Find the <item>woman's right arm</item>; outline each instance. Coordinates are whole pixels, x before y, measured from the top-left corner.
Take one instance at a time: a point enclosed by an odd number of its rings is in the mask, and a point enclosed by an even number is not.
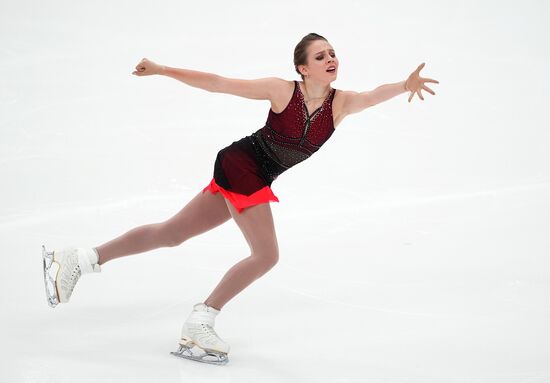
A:
[[[186,69],[175,68],[158,64],[153,61],[146,58],[143,58],[136,66],[135,71],[131,73],[138,76],[159,75],[164,75],[175,79],[194,87],[203,89],[214,93],[217,81],[218,83],[219,76],[215,74]]]
[[[216,92],[216,84],[219,79],[218,75],[211,73],[187,69],[177,68],[161,65],[158,74],[170,77],[180,81],[190,86],[203,89],[210,92]]]
[[[133,72],[134,75],[143,76],[156,74],[168,76],[194,87],[206,90],[210,92],[223,93],[235,95],[246,98],[264,100],[273,100],[278,95],[287,91],[289,84],[293,85],[293,83],[276,77],[271,77],[256,79],[239,79],[229,78],[211,73],[187,69],[176,68],[158,64],[150,60],[143,58],[141,62],[136,66],[136,71]]]
[[[241,79],[229,78],[215,74],[187,69],[174,68],[163,65],[160,74],[174,78],[191,86],[201,88],[211,92],[230,94],[245,98],[261,100],[270,100],[274,97],[271,95],[279,89],[286,89],[286,85],[287,81],[274,77],[270,77],[257,79]]]

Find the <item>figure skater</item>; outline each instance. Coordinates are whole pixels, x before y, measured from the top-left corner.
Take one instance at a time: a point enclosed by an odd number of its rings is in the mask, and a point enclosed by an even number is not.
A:
[[[216,364],[225,364],[230,346],[218,336],[214,329],[215,318],[226,304],[244,289],[271,269],[278,262],[279,252],[273,218],[269,202],[280,202],[270,187],[273,181],[282,173],[313,155],[329,139],[340,122],[348,115],[359,112],[408,91],[408,103],[415,94],[424,101],[421,89],[436,95],[425,83],[439,81],[420,77],[419,73],[425,64],[421,64],[403,81],[382,85],[371,91],[359,92],[334,89],[331,84],[337,77],[339,62],[334,48],[325,38],[315,33],[309,33],[294,48],[294,66],[302,81],[293,81],[272,77],[251,80],[227,78],[215,74],[160,65],[146,58],[141,60],[132,74],[137,76],[160,75],[169,76],[190,86],[218,93],[225,93],[256,100],[269,100],[271,105],[265,125],[249,135],[234,142],[217,153],[211,181],[178,212],[166,221],[139,226],[112,240],[94,248],[69,247],[51,252],[42,247],[46,292],[49,305],[54,308],[59,302],[67,303],[81,274],[99,272],[104,264],[116,258],[141,253],[161,247],[173,247],[210,230],[233,218],[243,234],[250,248],[250,255],[231,267],[208,297],[202,302],[195,304],[183,326],[178,351],[171,354],[198,361]],[[195,345],[204,353],[197,355],[191,350]],[[57,270],[50,270],[55,263]]]

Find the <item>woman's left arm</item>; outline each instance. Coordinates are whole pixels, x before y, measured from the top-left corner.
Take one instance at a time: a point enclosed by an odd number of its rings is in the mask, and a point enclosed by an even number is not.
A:
[[[407,91],[406,86],[406,80],[404,80],[396,83],[384,84],[378,87],[371,91],[367,92],[367,98],[370,105],[371,106],[381,103],[390,99]]]
[[[409,96],[408,102],[410,102],[416,92],[422,101],[424,99],[420,91],[423,89],[435,96],[435,92],[423,84],[426,82],[440,83],[438,81],[433,79],[420,77],[419,72],[426,65],[423,63],[418,66],[416,70],[411,73],[407,80],[392,84],[386,84],[379,87],[370,92],[371,101],[374,105],[385,101],[407,91],[411,92]]]
[[[402,93],[410,91],[408,102],[411,101],[415,93],[419,96],[421,100],[424,100],[420,90],[424,89],[433,95],[435,95],[434,91],[423,84],[427,82],[439,83],[439,81],[428,78],[420,77],[419,73],[426,63],[422,63],[410,75],[406,80],[395,83],[385,84],[378,87],[371,91],[361,92],[345,92],[346,94],[344,109],[346,110],[346,114],[356,113],[363,110],[368,107],[375,105],[388,100]]]

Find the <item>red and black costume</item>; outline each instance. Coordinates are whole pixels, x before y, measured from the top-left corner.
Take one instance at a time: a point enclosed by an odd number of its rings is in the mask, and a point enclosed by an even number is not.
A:
[[[279,113],[275,113],[270,108],[267,120],[264,127],[222,149],[218,153],[215,161],[213,177],[209,184],[202,191],[210,190],[214,194],[220,191],[233,205],[240,214],[244,208],[254,205],[271,201],[280,202],[271,189],[271,184],[280,174],[313,155],[328,140],[335,130],[333,123],[332,104],[336,89],[331,90],[321,106],[310,114],[304,101],[304,97],[296,80],[292,97],[285,109]]]

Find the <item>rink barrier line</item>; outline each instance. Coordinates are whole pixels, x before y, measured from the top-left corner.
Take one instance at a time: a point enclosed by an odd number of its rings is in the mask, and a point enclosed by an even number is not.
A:
[[[45,212],[43,207],[20,214],[10,214],[0,217],[0,228],[21,226],[51,221],[53,219],[64,218],[85,213],[95,213],[99,211],[119,209],[138,205],[144,202],[157,201],[187,201],[190,196],[183,193],[182,194],[158,195],[148,195],[134,196],[128,199],[105,203],[98,203],[86,206],[71,205],[61,206],[49,206]],[[331,208],[326,205],[323,209],[307,210],[294,214],[289,210],[284,218],[296,216],[322,216],[331,213],[357,212],[359,210],[368,210],[425,205],[445,201],[460,200],[485,196],[493,196],[497,194],[514,193],[525,191],[536,191],[540,189],[550,188],[550,183],[540,183],[536,184],[527,184],[496,189],[479,191],[418,198],[404,201],[396,201],[389,203],[381,203],[374,205],[359,205],[351,207]],[[192,197],[196,190],[194,189],[190,193]],[[332,194],[329,189],[327,195]]]

